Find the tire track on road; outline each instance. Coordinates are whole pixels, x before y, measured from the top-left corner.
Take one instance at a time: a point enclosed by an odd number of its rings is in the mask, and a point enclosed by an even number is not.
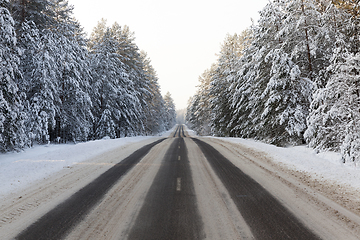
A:
[[[166,139],[167,138],[163,138],[139,149],[116,165],[108,170],[83,188],[74,194],[68,199],[50,211],[18,235],[15,239],[37,240],[62,239],[75,225],[81,221],[84,217],[103,197],[119,179],[141,160],[153,147]]]
[[[208,144],[196,138],[191,139],[197,144],[224,185],[227,189],[232,199],[252,231],[255,238],[263,240],[270,239],[302,239],[306,240],[321,239],[308,229],[276,199],[265,189],[258,183],[239,169],[214,148]]]

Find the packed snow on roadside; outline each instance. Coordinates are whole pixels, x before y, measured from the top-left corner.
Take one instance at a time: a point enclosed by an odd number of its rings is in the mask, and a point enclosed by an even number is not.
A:
[[[77,163],[82,162],[90,158],[101,154],[116,148],[155,137],[149,136],[141,136],[137,137],[131,137],[115,139],[103,138],[105,139],[73,144],[54,144],[34,146],[33,148],[17,153],[10,153],[0,154],[0,180],[1,184],[0,191],[0,199],[16,191],[23,189],[38,180],[50,177],[52,174]],[[169,131],[162,134],[163,137],[168,137],[171,131]]]
[[[275,162],[286,165],[290,169],[304,172],[316,179],[325,180],[331,182],[335,182],[355,189],[360,190],[360,166],[356,166],[355,164],[343,164],[341,161],[341,157],[340,153],[332,152],[323,152],[317,153],[312,149],[306,146],[286,147],[288,148],[279,147],[250,139],[234,138],[217,138],[226,141],[240,144],[265,153]],[[194,131],[187,129],[189,136],[196,136]]]
[[[343,164],[341,161],[341,157],[340,153],[332,152],[323,152],[317,153],[312,149],[306,146],[286,147],[288,148],[277,147],[273,145],[266,144],[262,142],[253,140],[236,138],[220,138],[223,140],[234,143],[238,143],[259,151],[266,153],[269,156],[276,162],[286,165],[290,169],[307,173],[315,179],[325,180],[330,182],[334,182],[360,190],[360,167],[353,164]]]

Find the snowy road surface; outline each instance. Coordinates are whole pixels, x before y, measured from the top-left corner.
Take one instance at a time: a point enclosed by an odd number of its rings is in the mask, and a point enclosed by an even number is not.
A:
[[[237,144],[225,142],[214,138],[189,137],[183,126],[178,126],[173,134],[166,138],[149,139],[113,150],[57,173],[53,177],[43,180],[23,191],[20,196],[4,199],[0,209],[0,239],[169,239],[359,239],[360,217],[339,204],[307,186],[281,168],[272,164],[261,154]]]

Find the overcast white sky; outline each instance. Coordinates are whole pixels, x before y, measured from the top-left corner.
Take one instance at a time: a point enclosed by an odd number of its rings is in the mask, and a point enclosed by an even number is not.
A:
[[[259,12],[270,0],[183,0],[179,1],[161,0],[69,0],[70,4],[74,5],[74,14],[89,35],[101,18],[107,19],[108,25],[112,25],[115,21],[122,25],[128,25],[131,31],[135,32],[136,43],[140,49],[147,52],[158,75],[163,96],[169,91],[173,97],[177,109],[186,108],[189,98],[195,94],[198,83],[198,77],[216,61],[216,55],[220,50],[220,46],[227,34],[239,33],[251,25],[251,18],[258,20]]]

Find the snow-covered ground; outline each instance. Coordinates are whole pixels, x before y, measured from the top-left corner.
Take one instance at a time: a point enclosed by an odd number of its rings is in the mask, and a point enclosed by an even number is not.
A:
[[[341,161],[341,157],[340,153],[330,152],[325,152],[317,153],[312,149],[305,146],[300,146],[284,148],[278,147],[254,140],[235,138],[219,138],[223,140],[234,143],[238,143],[259,151],[266,153],[274,161],[278,163],[283,164],[288,168],[306,173],[315,179],[324,180],[332,183],[336,183],[354,188],[360,190],[360,167],[349,164],[343,164]]]
[[[61,170],[64,168],[68,168],[75,164],[82,162],[88,159],[119,147],[138,142],[151,138],[157,138],[159,137],[145,136],[147,137],[142,136],[138,137],[131,137],[115,139],[108,139],[98,140],[75,144],[53,144],[36,146],[18,153],[12,153],[0,154],[0,199],[11,193],[25,188],[38,180],[44,179]],[[163,137],[168,137],[171,132],[171,130],[162,134]]]
[[[64,168],[67,168],[74,164],[84,161],[92,157],[114,149],[118,147],[152,138],[153,137],[131,137],[112,140],[108,139],[87,142],[85,143],[56,145],[38,146],[19,153],[14,153],[0,154],[0,180],[1,184],[0,193],[1,198],[11,193],[25,188],[36,181],[48,177]],[[360,168],[355,166],[345,165],[341,163],[341,154],[329,152],[316,154],[315,151],[304,146],[281,148],[252,140],[248,140],[236,138],[221,138],[222,140],[241,144],[254,149],[265,152],[275,161],[283,164],[292,169],[305,172],[313,177],[350,186],[360,190]],[[189,135],[194,136],[193,132],[188,130]],[[163,134],[166,138],[171,131]]]

